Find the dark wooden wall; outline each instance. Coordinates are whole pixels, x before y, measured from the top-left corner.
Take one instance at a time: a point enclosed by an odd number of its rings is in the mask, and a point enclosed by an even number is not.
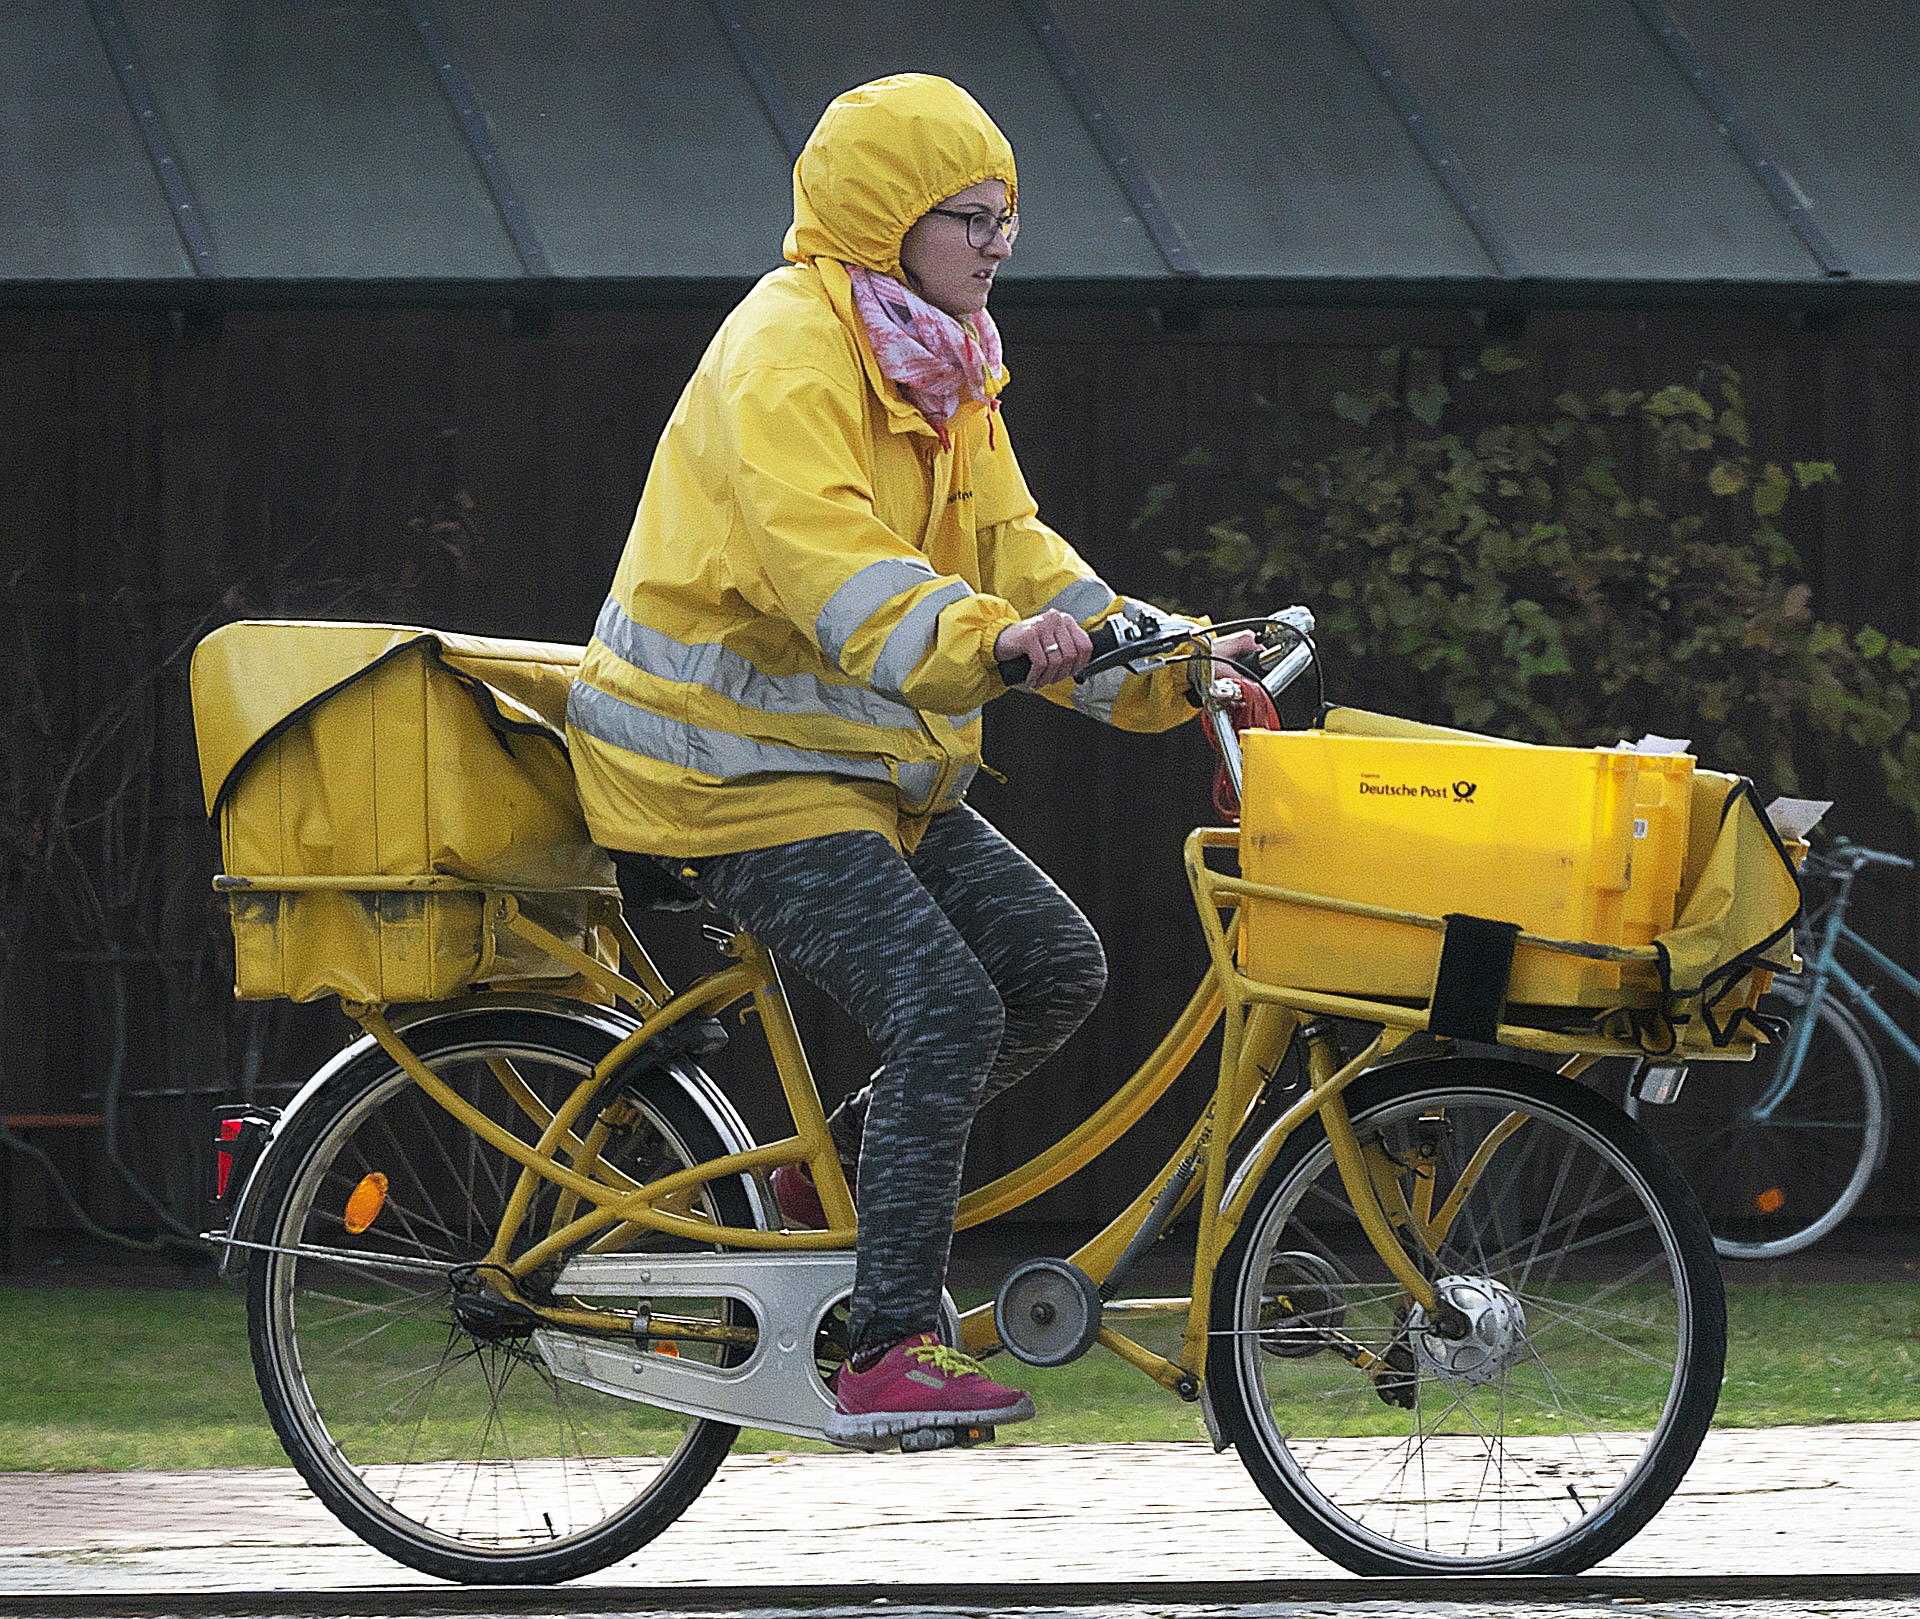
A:
[[[5,1001],[0,1112],[99,1111],[107,1091],[119,1096],[116,1129],[41,1138],[92,1217],[118,1227],[155,1223],[140,1187],[186,1223],[195,1220],[208,1104],[242,1092],[281,1098],[348,1029],[330,1007],[235,1006],[208,883],[217,855],[200,807],[182,655],[200,629],[227,616],[325,611],[575,642],[589,633],[659,430],[718,313],[560,313],[540,335],[519,335],[493,312],[281,310],[185,324],[138,314],[0,314],[0,630],[8,662],[0,756],[23,804],[84,755],[67,795],[73,837],[45,880],[1,887],[0,937],[18,950]],[[1120,588],[1149,597],[1170,583],[1159,549],[1128,530],[1145,491],[1193,444],[1231,445],[1255,396],[1289,405],[1333,434],[1332,394],[1363,379],[1383,343],[1475,352],[1486,339],[1466,312],[1213,311],[1170,333],[1148,311],[1009,310],[1001,317],[1015,376],[1006,411],[1044,514]],[[1099,925],[1112,961],[1107,1003],[1059,1060],[982,1116],[972,1176],[995,1174],[1090,1111],[1151,1047],[1196,981],[1203,959],[1178,858],[1181,837],[1207,810],[1208,759],[1192,727],[1164,737],[1121,737],[1012,696],[989,718],[988,759],[1011,780],[978,788],[974,802],[1056,875]],[[1812,331],[1780,313],[1573,313],[1536,315],[1509,345],[1533,359],[1545,381],[1666,382],[1720,358],[1745,372],[1758,436],[1779,458],[1834,459],[1844,481],[1801,503],[1794,528],[1825,612],[1915,637],[1918,318],[1864,317]],[[1175,1134],[1169,1112],[1126,1151],[1036,1205],[1036,1217],[1077,1221],[1116,1208]],[[800,994],[824,1088],[834,1094],[865,1076],[869,1055],[832,1007]],[[1857,837],[1908,847],[1912,829],[1848,780],[1839,823]],[[1866,905],[1866,926],[1913,960],[1914,907],[1895,894]],[[29,1226],[71,1222],[36,1170],[17,1165],[15,1212]],[[765,1076],[737,1049],[718,1060],[752,1120],[772,1125]],[[672,917],[646,925],[683,974],[702,960],[696,925]],[[33,815],[8,820],[17,874],[42,870]],[[1915,1111],[1903,1086],[1890,1182],[1914,1167]],[[1177,1092],[1189,1107],[1209,1079],[1202,1061]]]

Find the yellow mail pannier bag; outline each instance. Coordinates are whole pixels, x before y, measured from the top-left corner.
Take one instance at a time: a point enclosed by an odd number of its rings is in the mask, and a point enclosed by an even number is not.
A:
[[[235,946],[238,996],[308,1000],[331,994],[374,1003],[441,1001],[483,982],[565,980],[571,969],[485,918],[485,893],[403,881],[452,878],[514,896],[526,916],[597,959],[613,961],[613,940],[593,914],[597,895],[615,887],[611,862],[587,833],[564,744],[565,697],[582,648],[460,636],[406,626],[324,622],[240,622],[211,632],[195,649],[190,682],[206,803],[219,829]]]
[[[1526,935],[1575,947],[1561,950],[1523,938],[1515,946],[1506,997],[1510,1005],[1627,1011],[1649,1025],[1697,1021],[1718,1045],[1757,998],[1769,970],[1790,970],[1798,894],[1790,854],[1768,827],[1749,783],[1698,768],[1692,756],[1529,745],[1336,708],[1318,731],[1245,733],[1240,865],[1247,879],[1287,890],[1439,918],[1457,914],[1517,924]],[[1262,898],[1248,905],[1242,956],[1249,976],[1264,982],[1372,999],[1425,1000],[1434,990],[1445,935],[1437,929]],[[1644,960],[1616,961],[1580,952],[1580,945],[1651,948]]]

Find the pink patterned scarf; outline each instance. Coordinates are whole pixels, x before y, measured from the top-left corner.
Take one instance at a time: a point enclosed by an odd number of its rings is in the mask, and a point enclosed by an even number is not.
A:
[[[899,282],[858,265],[848,265],[853,297],[883,374],[899,386],[907,400],[922,412],[940,437],[943,448],[949,447],[947,424],[968,398],[985,404],[989,413],[989,443],[992,432],[991,414],[999,409],[996,396],[1004,376],[1001,343],[992,319],[983,308],[967,325],[939,310]]]

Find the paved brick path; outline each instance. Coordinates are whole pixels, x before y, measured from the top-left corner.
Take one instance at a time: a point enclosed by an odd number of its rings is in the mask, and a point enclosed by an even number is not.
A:
[[[733,1457],[688,1514],[639,1555],[596,1578],[613,1584],[706,1585],[1326,1578],[1341,1573],[1298,1541],[1259,1496],[1231,1452],[1216,1456],[1203,1445],[1020,1446],[922,1457],[752,1454]],[[355,1541],[307,1494],[289,1470],[0,1476],[0,1592],[192,1591],[392,1585],[423,1580]],[[1615,1573],[1920,1573],[1920,1423],[1714,1431],[1680,1492],[1643,1535],[1604,1566]]]

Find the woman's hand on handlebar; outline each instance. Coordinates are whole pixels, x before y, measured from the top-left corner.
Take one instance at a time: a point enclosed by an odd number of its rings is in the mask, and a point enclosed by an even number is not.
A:
[[[1093,656],[1093,647],[1087,631],[1069,614],[1053,608],[1016,623],[1000,633],[995,642],[994,657],[1003,664],[1024,656],[1031,665],[1025,685],[1034,690],[1076,675]]]

